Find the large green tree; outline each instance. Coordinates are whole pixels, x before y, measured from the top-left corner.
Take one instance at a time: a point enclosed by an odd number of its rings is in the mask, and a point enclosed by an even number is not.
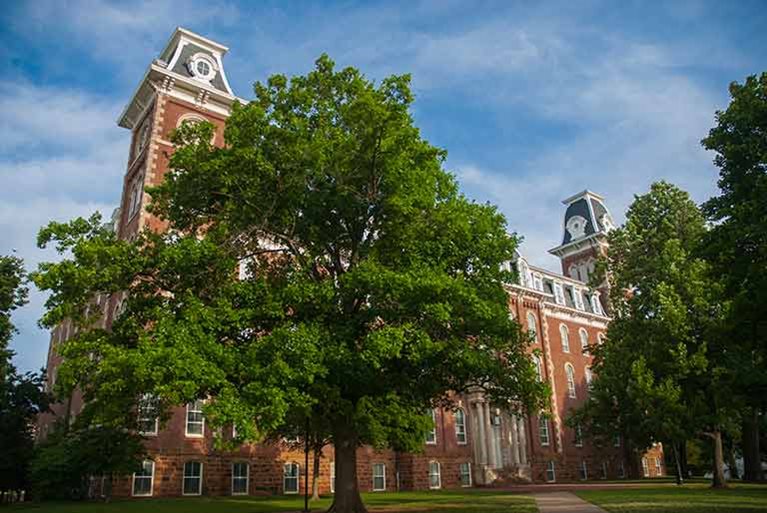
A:
[[[731,394],[733,374],[727,358],[728,347],[721,328],[727,305],[723,300],[721,286],[699,253],[706,230],[703,214],[687,193],[666,182],[653,183],[647,194],[636,197],[628,211],[625,224],[610,234],[605,265],[614,317],[610,324],[606,343],[595,348],[595,373],[594,392],[578,415],[598,433],[621,432],[632,442],[629,446],[641,450],[653,440],[671,441],[675,450],[687,437],[703,435],[712,441],[715,455],[714,486],[724,486],[722,442],[722,431],[731,415],[737,410]]]
[[[725,284],[728,296],[734,299],[728,320],[728,337],[737,348],[728,355],[734,367],[738,367],[738,393],[747,400],[748,406],[742,414],[743,421],[742,430],[746,480],[762,480],[762,475],[759,442],[759,416],[767,407],[767,72],[760,76],[749,76],[743,84],[735,83],[730,84],[731,101],[726,110],[717,112],[716,125],[702,142],[705,148],[717,152],[713,162],[720,168],[719,195],[712,198],[704,205],[705,212],[714,225],[707,239],[706,254]]]
[[[33,427],[37,414],[47,408],[47,395],[43,392],[42,377],[36,373],[19,373],[12,362],[13,352],[7,347],[15,331],[11,318],[12,312],[26,303],[27,296],[26,277],[22,260],[14,256],[0,256],[0,446],[2,450],[0,461],[0,503],[4,502],[5,493],[29,490],[29,467],[34,445]]]
[[[38,286],[51,292],[44,321],[49,326],[67,317],[86,327],[63,347],[65,362],[59,378],[81,389],[104,423],[125,423],[138,394],[152,393],[163,407],[207,397],[205,412],[212,426],[235,425],[239,442],[299,431],[308,417],[318,437],[323,429],[335,447],[336,487],[332,510],[345,513],[365,511],[357,486],[356,450],[361,444],[419,451],[432,420],[423,413],[433,405],[451,406],[454,394],[483,389],[495,403],[512,409],[541,408],[546,395],[527,353],[528,338],[508,315],[505,285],[513,279],[504,263],[511,260],[517,241],[494,206],[471,202],[460,194],[454,177],[442,168],[446,153],[423,140],[409,112],[413,99],[408,76],[391,76],[374,85],[353,68],[336,71],[332,61],[323,55],[312,72],[289,80],[279,74],[255,86],[255,100],[244,106],[235,105],[225,131],[225,148],[211,147],[211,125],[183,126],[175,135],[176,150],[163,185],[151,190],[151,211],[168,223],[164,234],[144,233],[133,242],[118,240],[95,218],[51,225],[40,233],[41,246],[52,242],[72,255],[59,263],[44,264],[35,278]],[[97,328],[87,306],[95,294],[126,292],[126,308],[109,332]]]

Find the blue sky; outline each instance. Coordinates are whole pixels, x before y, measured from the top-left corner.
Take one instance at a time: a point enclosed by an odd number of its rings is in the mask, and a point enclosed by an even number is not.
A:
[[[417,97],[413,113],[426,138],[449,151],[448,168],[456,173],[465,192],[474,199],[496,203],[508,218],[510,228],[525,236],[522,252],[533,262],[555,270],[558,262],[546,252],[561,238],[562,199],[585,188],[602,193],[618,222],[634,194],[644,192],[652,181],[665,178],[687,189],[700,202],[716,192],[716,171],[699,141],[713,124],[715,109],[727,106],[727,83],[767,69],[767,10],[759,1],[702,2],[507,2],[235,2],[149,0],[133,2],[35,0],[8,2],[0,12],[0,106],[4,116],[0,129],[0,254],[16,249],[31,268],[55,255],[34,248],[37,229],[52,219],[64,220],[98,210],[108,214],[119,201],[130,136],[114,122],[151,61],[160,52],[176,25],[184,26],[231,47],[224,62],[229,81],[239,97],[251,98],[252,83],[273,73],[304,74],[324,51],[340,65],[354,65],[375,80],[392,73],[411,72]],[[35,370],[44,364],[49,335],[36,327],[44,298],[33,290],[30,304],[14,316],[20,332],[12,344],[20,369]]]

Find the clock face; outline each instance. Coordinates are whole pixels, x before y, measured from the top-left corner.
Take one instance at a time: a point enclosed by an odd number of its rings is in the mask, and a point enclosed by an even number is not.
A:
[[[585,218],[576,215],[572,217],[567,221],[566,225],[566,229],[570,235],[571,239],[576,239],[584,236],[587,222]]]

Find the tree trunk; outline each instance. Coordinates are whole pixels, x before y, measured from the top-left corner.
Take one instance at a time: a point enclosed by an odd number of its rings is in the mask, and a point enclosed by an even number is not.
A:
[[[742,422],[742,440],[744,463],[744,471],[743,480],[750,482],[760,482],[763,478],[761,464],[759,429],[759,414],[758,409],[754,408],[749,410],[744,414]]]
[[[684,440],[680,445],[680,458],[681,470],[684,477],[689,477],[689,471],[687,457],[687,445],[688,441]]]
[[[312,492],[312,496],[311,500],[319,500],[320,498],[319,490],[320,470],[321,457],[322,447],[315,447],[313,453],[313,471]]]
[[[676,469],[676,485],[684,485],[684,477],[682,471],[682,467],[680,459],[679,450],[679,444],[675,442],[672,442],[672,446],[673,450]]]
[[[336,482],[333,502],[327,513],[368,513],[360,495],[357,477],[356,452],[358,441],[357,436],[349,426],[342,426],[334,432],[333,440],[335,452],[335,470]]]
[[[722,436],[721,432],[717,427],[711,435],[713,439],[714,452],[713,473],[712,488],[726,488],[726,482],[724,476],[724,460],[722,440]]]

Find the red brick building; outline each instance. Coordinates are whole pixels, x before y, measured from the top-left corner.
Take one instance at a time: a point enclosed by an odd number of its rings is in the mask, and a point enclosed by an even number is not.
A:
[[[562,260],[563,276],[528,264],[520,255],[513,264],[519,272],[520,283],[509,288],[509,313],[535,333],[536,360],[541,379],[550,382],[552,418],[513,416],[489,403],[479,393],[461,397],[456,410],[434,410],[435,429],[427,438],[423,453],[411,454],[362,448],[357,452],[359,483],[362,490],[398,490],[440,488],[507,483],[517,480],[545,482],[624,477],[625,469],[619,438],[609,447],[596,447],[578,431],[563,425],[569,410],[585,401],[591,376],[588,345],[599,343],[609,323],[600,293],[585,286],[599,252],[605,250],[605,234],[614,226],[602,197],[586,190],[566,200],[563,243],[550,251]],[[144,210],[149,200],[144,187],[159,184],[168,170],[168,156],[173,150],[169,134],[183,123],[207,120],[216,126],[213,144],[223,145],[223,128],[233,103],[239,101],[229,86],[222,63],[227,47],[183,29],[176,29],[164,51],[151,64],[117,123],[133,133],[121,202],[112,223],[120,238],[130,239],[143,229],[164,230],[162,223]],[[117,482],[114,494],[130,496],[217,495],[271,493],[300,493],[304,485],[303,453],[284,444],[247,445],[234,452],[221,452],[213,447],[213,437],[198,404],[176,407],[169,421],[161,427],[153,417],[139,418],[151,458],[145,462],[143,472]],[[54,385],[60,360],[57,347],[72,335],[72,327],[65,322],[53,330],[48,357],[48,385]],[[54,405],[53,413],[40,416],[40,433],[44,437],[54,419],[78,414],[83,402],[77,393],[65,404]],[[105,327],[121,312],[122,297],[97,297],[93,306],[103,311]],[[320,491],[333,492],[333,448],[327,448],[321,460]],[[648,453],[646,475],[663,474],[662,451],[659,447],[654,457]]]

